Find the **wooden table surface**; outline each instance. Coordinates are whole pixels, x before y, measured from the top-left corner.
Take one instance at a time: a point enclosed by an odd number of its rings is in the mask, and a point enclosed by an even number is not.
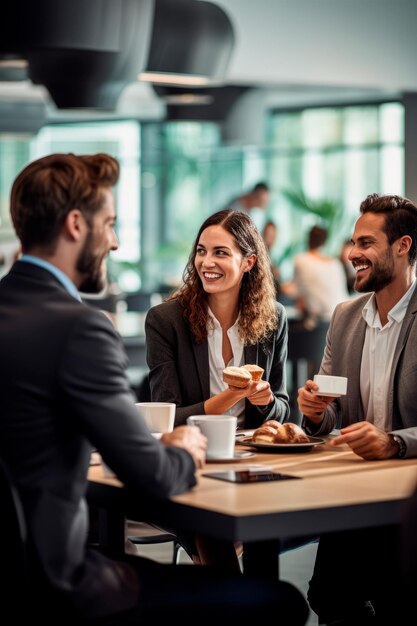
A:
[[[203,470],[198,470],[198,485],[190,491],[173,497],[152,514],[158,523],[165,523],[232,541],[256,541],[373,526],[399,522],[404,502],[411,493],[417,481],[417,459],[376,461],[365,461],[350,451],[347,446],[333,447],[327,442],[306,452],[296,453],[258,453],[252,458],[230,463],[208,463]],[[144,509],[137,497],[128,493],[116,478],[104,478],[101,466],[89,468],[89,500],[113,511],[124,511],[130,519],[144,520]],[[244,469],[253,464],[271,467],[273,471],[294,475],[302,479],[251,484],[235,484],[204,477],[204,473],[235,468]],[[239,445],[238,450],[250,449]]]

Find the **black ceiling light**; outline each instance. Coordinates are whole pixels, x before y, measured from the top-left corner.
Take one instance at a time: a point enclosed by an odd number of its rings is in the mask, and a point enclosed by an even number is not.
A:
[[[165,84],[201,86],[222,81],[225,75],[234,44],[234,34],[231,22],[225,12],[218,6],[203,0],[155,0],[155,11],[149,55],[145,71],[138,75],[140,79],[159,84]]]
[[[0,43],[0,54],[7,52],[5,45],[16,56],[19,52],[28,61],[28,76],[34,83],[45,85],[58,108],[95,108],[113,110],[124,87],[137,79],[137,75],[143,68],[148,55],[155,0],[48,0],[14,0],[12,20],[4,20],[0,28],[0,39],[11,28],[15,30],[14,36],[9,32],[4,43]]]
[[[19,19],[23,8],[18,1],[10,4],[7,8],[7,19],[3,18],[0,22],[0,81],[18,81],[27,79],[27,61],[24,57],[24,51],[25,47],[24,40],[24,30]]]
[[[192,91],[189,88],[157,85],[153,85],[153,89],[163,101],[167,104],[166,117],[167,121],[179,120],[196,121],[216,121],[220,122],[224,121],[232,108],[240,97],[251,88],[245,85],[231,85],[215,86],[197,89]]]

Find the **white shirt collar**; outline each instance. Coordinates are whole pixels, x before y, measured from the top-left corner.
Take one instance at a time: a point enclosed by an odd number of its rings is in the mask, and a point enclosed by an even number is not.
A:
[[[416,280],[415,277],[410,287],[400,300],[394,305],[387,315],[389,324],[393,322],[401,323],[404,318],[416,284]],[[380,327],[380,320],[378,311],[376,305],[376,300],[375,293],[372,294],[362,309],[362,315],[366,323],[371,327]]]
[[[214,329],[221,330],[221,326],[219,322],[211,310],[209,306],[208,307],[208,313],[211,320],[213,324],[212,328],[209,323],[208,332],[209,334],[213,334],[214,330]],[[228,331],[232,331],[233,334],[237,333],[238,335],[238,328],[239,314],[235,322],[228,330]]]

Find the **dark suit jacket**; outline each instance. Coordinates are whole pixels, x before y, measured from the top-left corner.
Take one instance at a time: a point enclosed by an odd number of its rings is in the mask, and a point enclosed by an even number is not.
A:
[[[210,397],[208,344],[205,340],[201,345],[196,343],[188,325],[183,316],[182,309],[177,300],[172,300],[153,307],[148,312],[145,323],[147,350],[147,361],[150,369],[149,378],[152,400],[159,401],[173,402],[177,405],[176,416],[176,425],[185,423],[188,416],[195,414],[204,414],[204,401]],[[269,341],[244,347],[244,362],[258,365],[265,370],[263,378],[270,383],[275,400],[266,413],[246,400],[245,428],[257,428],[264,420],[273,419],[282,422],[288,420],[290,412],[286,387],[286,365],[288,326],[285,310],[280,303],[276,303],[279,322],[278,327]]]
[[[103,615],[128,608],[137,602],[138,581],[132,569],[123,563],[119,566],[95,552],[86,550],[88,515],[85,497],[91,448],[95,446],[125,484],[138,492],[138,498],[164,498],[188,489],[195,484],[193,458],[183,449],[163,446],[151,436],[138,414],[125,374],[127,360],[119,336],[103,313],[75,300],[49,271],[19,260],[0,283],[0,455],[6,462],[21,494],[28,525],[36,579],[44,581],[44,590],[57,592],[78,617]]]

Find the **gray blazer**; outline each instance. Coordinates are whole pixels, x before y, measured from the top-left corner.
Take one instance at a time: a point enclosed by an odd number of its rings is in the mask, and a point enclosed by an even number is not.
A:
[[[177,300],[171,300],[151,308],[148,312],[145,323],[147,350],[147,360],[150,371],[149,378],[152,401],[174,402],[177,406],[176,415],[176,425],[185,423],[188,416],[204,413],[204,401],[210,397],[208,344],[206,340],[201,344],[196,344],[190,329],[183,316],[182,309]],[[286,368],[288,325],[285,310],[281,303],[276,303],[279,322],[278,327],[269,341],[244,347],[245,362],[258,364],[265,370],[263,378],[269,382],[275,399],[265,412],[246,400],[245,428],[257,428],[264,420],[273,419],[283,422],[289,419],[289,400],[286,388]]]
[[[347,395],[335,401],[327,408],[324,419],[318,430],[305,419],[305,424],[309,431],[315,434],[327,434],[334,428],[339,428],[364,419],[364,414],[360,394],[360,368],[366,327],[366,323],[362,316],[362,309],[371,294],[365,295],[340,304],[336,307],[328,330],[325,350],[320,369],[320,374],[337,375],[348,377]],[[392,416],[392,432],[399,434],[404,440],[407,446],[407,457],[417,456],[417,324],[416,320],[417,306],[417,287],[413,294],[403,321],[393,360],[388,392],[389,411]]]

